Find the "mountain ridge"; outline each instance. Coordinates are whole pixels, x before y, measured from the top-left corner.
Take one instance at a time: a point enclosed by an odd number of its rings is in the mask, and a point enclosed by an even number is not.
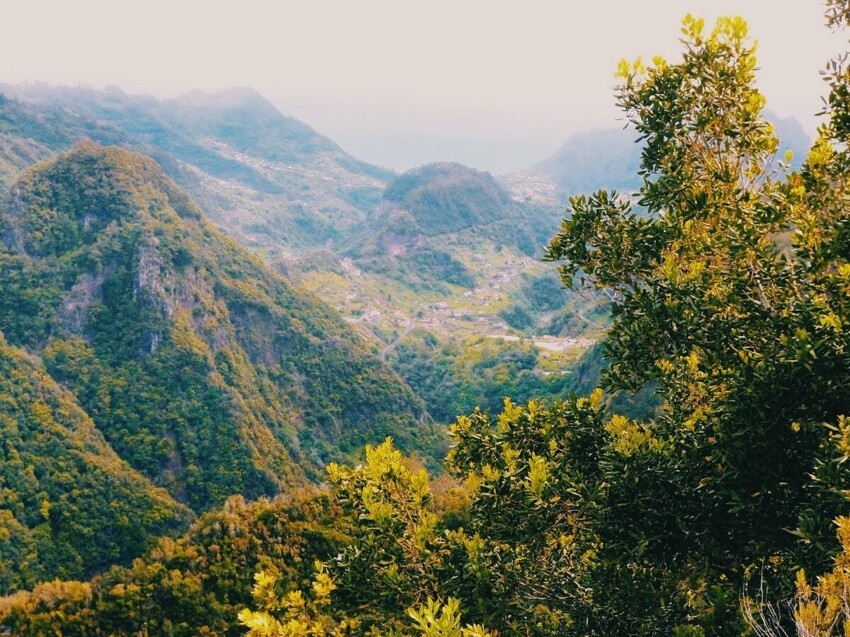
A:
[[[194,92],[168,100],[129,95],[115,87],[102,91],[80,87],[0,85],[0,92],[7,96],[0,108],[0,135],[9,111],[18,110],[18,121],[6,122],[6,132],[29,137],[42,126],[38,122],[47,115],[72,134],[58,137],[41,136],[41,158],[67,149],[82,136],[105,144],[120,145],[151,156],[203,207],[210,219],[247,245],[271,252],[273,257],[287,250],[318,246],[335,239],[351,225],[359,222],[377,201],[393,172],[356,159],[302,121],[281,114],[269,101],[252,89],[234,88],[214,93]],[[26,165],[22,158],[15,165],[19,172]]]
[[[153,160],[123,149],[86,142],[50,161],[28,169],[12,187],[0,215],[0,329],[13,347],[25,348],[42,360],[47,373],[70,393],[119,456],[143,476],[197,513],[220,505],[235,492],[254,500],[319,478],[326,462],[352,460],[364,445],[393,435],[401,446],[435,458],[446,443],[428,419],[420,400],[329,307],[310,295],[297,290],[237,244],[209,225],[196,205],[165,176]]]

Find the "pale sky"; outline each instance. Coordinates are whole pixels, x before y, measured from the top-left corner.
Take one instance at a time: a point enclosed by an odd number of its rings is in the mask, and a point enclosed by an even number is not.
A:
[[[221,2],[190,0],[4,0],[0,5],[0,82],[39,81],[96,87],[117,85],[129,93],[149,93],[165,99],[194,89],[217,90],[231,86],[254,86],[283,112],[303,120],[359,158],[399,170],[430,161],[454,160],[499,173],[528,167],[555,151],[571,133],[584,129],[619,125],[612,92],[616,62],[623,57],[677,55],[680,20],[688,11],[711,22],[718,15],[743,15],[759,45],[759,85],[768,97],[768,107],[781,116],[795,115],[811,135],[825,85],[817,74],[831,56],[848,48],[846,34],[831,34],[823,25],[822,0],[514,0],[299,0]]]

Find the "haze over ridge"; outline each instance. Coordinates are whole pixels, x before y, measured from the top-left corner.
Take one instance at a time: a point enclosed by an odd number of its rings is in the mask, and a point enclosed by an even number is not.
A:
[[[330,1],[273,7],[257,1],[244,3],[238,10],[216,3],[184,2],[175,7],[157,0],[138,7],[88,0],[70,5],[41,2],[13,2],[4,8],[10,29],[0,44],[0,82],[40,81],[96,86],[118,85],[128,92],[173,97],[194,89],[217,90],[234,85],[255,87],[286,114],[300,118],[362,160],[399,170],[436,160],[457,161],[497,173],[525,169],[554,152],[569,135],[583,129],[618,125],[612,92],[613,71],[620,56],[676,55],[677,45],[670,37],[685,12],[705,16],[708,24],[721,14],[742,14],[759,44],[760,82],[770,108],[782,117],[794,115],[812,135],[824,87],[817,72],[840,47],[840,37],[824,31],[818,3],[795,3],[780,7],[766,1],[655,0],[649,6],[619,1],[594,6],[538,1],[520,11],[515,3],[471,1],[458,5],[443,0],[413,4],[374,0],[354,5]]]

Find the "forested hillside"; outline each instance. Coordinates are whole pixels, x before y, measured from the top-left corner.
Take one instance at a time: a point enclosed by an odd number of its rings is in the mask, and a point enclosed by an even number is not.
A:
[[[805,159],[785,151],[756,83],[756,47],[743,18],[720,17],[713,27],[688,14],[681,23],[681,58],[619,63],[615,98],[640,145],[638,164],[621,187],[574,195],[539,264],[523,252],[547,209],[524,207],[489,175],[450,163],[412,170],[387,184],[378,206],[347,227],[344,258],[325,247],[287,262],[304,284],[330,298],[372,341],[356,336],[345,320],[206,223],[196,205],[149,158],[88,142],[17,177],[0,212],[0,420],[6,464],[0,467],[0,585],[13,594],[0,599],[0,633],[57,635],[140,634],[275,637],[830,637],[850,634],[850,79],[843,56],[826,67],[825,121]],[[180,125],[249,153],[271,153],[264,140],[219,127],[217,115]],[[453,422],[442,471],[433,471],[443,440],[411,387]],[[831,27],[850,27],[850,1],[828,0],[826,18]],[[330,152],[310,131],[294,125],[284,134]],[[36,156],[39,146],[16,142],[6,157]],[[210,104],[212,113],[229,112],[230,97]],[[139,511],[139,528],[127,524],[129,506]],[[503,237],[513,221],[527,231]],[[124,499],[103,505],[107,491]]]
[[[465,288],[472,288],[487,274],[478,267],[465,265],[461,259],[469,258],[466,252],[475,249],[475,242],[493,241],[533,258],[539,256],[541,248],[557,226],[557,213],[554,209],[519,204],[489,175],[459,164],[429,164],[404,173],[389,184],[383,194],[380,206],[356,229],[344,248],[344,254],[354,260],[361,269],[394,278],[403,285],[425,291],[445,291],[444,283]],[[457,244],[452,255],[443,247],[447,241]]]
[[[115,453],[72,395],[49,376],[39,361],[7,343],[0,334],[0,438],[3,442],[0,471],[0,592],[32,587],[39,581],[55,577],[79,579],[136,556],[150,546],[152,538],[181,529],[191,518],[191,512],[133,469]]]
[[[847,238],[847,74],[830,75],[829,120],[799,173],[774,160],[779,142],[761,115],[765,100],[754,87],[755,53],[743,20],[722,17],[711,32],[689,15],[683,23],[683,60],[620,64],[617,101],[646,143],[641,156],[641,208],[607,190],[571,198],[569,215],[547,249],[567,284],[588,284],[611,297],[612,323],[605,340],[603,384],[614,391],[654,387],[663,403],[659,412],[640,421],[615,412],[601,390],[549,404],[506,402],[499,416],[477,411],[457,419],[446,466],[454,481],[432,485],[426,472],[387,442],[367,448],[365,462],[354,467],[331,464],[327,471],[329,506],[338,506],[341,549],[315,566],[311,586],[305,586],[280,557],[260,566],[253,588],[253,602],[237,616],[250,635],[438,635],[481,637],[492,635],[645,636],[836,635],[847,632],[848,489],[848,347],[850,255]],[[5,621],[25,629],[30,618],[47,618],[58,626],[66,609],[70,632],[91,617],[79,609],[101,611],[81,589],[67,585],[69,593],[46,588],[5,602]],[[205,625],[214,614],[199,606],[195,627]],[[165,556],[151,553],[147,563],[157,573]],[[836,3],[835,21],[850,14]],[[114,573],[142,583],[144,576]],[[187,624],[173,634],[191,634]]]
[[[545,243],[557,227],[558,213],[551,207],[515,201],[493,176],[458,164],[436,163],[408,171],[389,184],[378,207],[355,232],[345,248],[341,267],[332,267],[339,260],[330,254],[304,268],[299,280],[322,296],[335,299],[349,321],[384,340],[383,356],[424,400],[431,414],[441,422],[451,422],[455,416],[478,405],[486,409],[498,409],[506,395],[522,397],[565,397],[572,385],[568,369],[601,331],[608,318],[602,300],[594,295],[584,297],[566,290],[551,267],[540,262]],[[586,320],[587,314],[599,320],[597,324]]]
[[[53,161],[31,168],[12,187],[0,217],[0,329],[9,343],[40,356],[50,383],[60,383],[85,422],[95,427],[121,459],[197,513],[205,511],[237,493],[249,498],[271,495],[319,476],[329,460],[351,458],[366,442],[393,435],[404,445],[435,458],[445,446],[441,435],[429,422],[419,399],[369,351],[365,343],[320,301],[296,290],[204,221],[197,207],[148,159],[127,151],[86,143]],[[4,505],[23,519],[37,520],[39,507],[50,507],[33,495]],[[163,529],[180,523],[160,519],[183,509],[166,497],[146,526]],[[36,446],[28,463],[47,470],[61,460]],[[109,558],[86,556],[74,573],[88,572]],[[136,539],[115,556],[122,559],[146,543]],[[60,574],[59,561],[38,571],[44,577]],[[47,414],[31,426],[52,422]]]
[[[36,586],[33,592],[23,592],[0,599],[0,616],[6,624],[14,627],[15,634],[78,635],[119,635],[150,634],[189,637],[200,635],[239,635],[245,633],[234,619],[240,610],[250,603],[254,572],[270,567],[291,587],[307,587],[312,577],[314,561],[331,559],[349,540],[340,508],[329,496],[314,489],[301,489],[269,501],[247,503],[240,495],[229,499],[221,508],[202,515],[181,538],[162,538],[147,555],[126,567],[115,567],[87,582],[47,582]]]

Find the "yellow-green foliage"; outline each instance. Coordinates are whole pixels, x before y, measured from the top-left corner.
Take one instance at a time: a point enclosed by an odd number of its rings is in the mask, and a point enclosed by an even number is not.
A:
[[[765,102],[754,86],[755,56],[743,20],[724,18],[711,33],[690,15],[684,22],[682,61],[622,64],[618,100],[644,141],[639,210],[614,192],[572,198],[570,216],[550,246],[550,257],[564,260],[564,280],[586,279],[613,299],[606,382],[621,390],[655,386],[665,402],[649,423],[612,413],[601,391],[555,404],[506,402],[497,418],[479,410],[457,419],[446,467],[460,486],[450,490],[451,511],[436,506],[428,476],[389,442],[368,447],[362,466],[329,465],[327,503],[342,510],[333,523],[348,536],[319,557],[268,532],[269,518],[255,519],[261,538],[226,518],[205,548],[162,543],[162,558],[115,570],[87,588],[73,587],[43,613],[101,610],[106,632],[191,634],[193,623],[162,616],[169,601],[181,618],[233,609],[230,590],[247,591],[250,574],[256,572],[254,609],[240,615],[255,635],[486,635],[483,625],[506,637],[735,636],[748,632],[740,601],[745,585],[761,577],[767,599],[790,599],[797,584],[796,614],[776,626],[814,635],[848,634],[850,433],[848,422],[850,323],[850,179],[850,77],[839,63],[826,75],[832,89],[825,108],[831,117],[801,173],[789,175],[773,161],[778,141],[760,114]],[[129,370],[142,372],[144,398],[156,402],[155,374],[170,378],[195,411],[214,413],[221,393],[259,381],[263,400],[286,382],[321,390],[316,421],[341,439],[345,415],[368,419],[354,407],[374,394],[380,368],[355,365],[356,354],[337,357],[340,341],[331,319],[289,315],[288,310],[306,303],[277,280],[253,275],[263,270],[216,238],[217,253],[174,251],[172,263],[214,283],[190,289],[204,298],[168,323],[168,348],[151,368],[122,367],[161,317],[158,307],[122,314],[120,304],[106,305],[92,325],[103,325],[110,310],[135,341],[104,330],[104,341],[77,343],[71,334],[47,346],[51,367],[90,400],[107,396],[131,441],[156,441],[95,378],[110,376],[109,388],[129,386]],[[33,191],[51,223],[23,214],[29,250],[47,255],[48,266],[33,273],[20,250],[5,256],[14,303],[37,308],[28,324],[9,322],[10,329],[33,347],[70,317],[57,314],[69,306],[60,274],[89,227],[64,217],[48,188]],[[127,299],[134,279],[125,261],[95,260],[104,275],[103,298]],[[37,599],[21,595],[6,613],[23,627],[40,611]],[[46,425],[54,417],[47,400],[28,401],[26,418]],[[336,381],[316,371],[324,366],[358,380],[349,399]],[[35,489],[33,515],[52,516],[57,505]],[[40,277],[53,282],[33,299],[24,290]],[[306,558],[325,557],[316,573],[304,574]],[[262,552],[251,540],[275,550],[252,562],[240,556]],[[22,465],[16,478],[29,483],[40,476]],[[238,370],[242,360],[255,362],[255,375]],[[840,547],[832,540],[832,519],[838,522]],[[402,406],[383,395],[384,411]],[[192,571],[200,555],[210,566]],[[170,411],[171,424],[188,416]],[[212,621],[196,632],[219,630]]]
[[[353,532],[357,541],[337,558],[334,571],[346,604],[356,603],[356,599],[369,600],[375,604],[370,613],[379,613],[382,608],[391,614],[439,593],[435,573],[440,567],[445,541],[438,527],[439,517],[431,508],[430,481],[424,468],[411,468],[408,461],[388,439],[380,445],[366,447],[366,463],[353,468],[331,464],[328,468],[328,479],[333,488],[334,496],[356,523]],[[375,588],[361,587],[365,578],[375,583]],[[357,547],[368,546],[366,553]]]
[[[606,634],[687,634],[736,635],[745,629],[739,613],[739,598],[747,582],[759,577],[769,598],[789,598],[798,568],[822,573],[835,551],[830,521],[849,510],[845,496],[850,479],[843,442],[850,384],[847,362],[850,317],[848,215],[848,75],[841,64],[833,64],[826,110],[831,117],[800,173],[789,173],[772,126],[761,115],[766,102],[755,86],[756,49],[741,18],[720,18],[710,31],[700,19],[687,15],[682,26],[683,55],[679,61],[623,62],[619,68],[618,102],[643,143],[638,210],[630,197],[603,191],[571,198],[568,218],[549,246],[549,258],[564,260],[561,270],[565,284],[586,283],[612,296],[612,324],[604,345],[610,363],[603,381],[616,390],[655,387],[664,400],[662,411],[648,424],[615,417],[606,423],[614,444],[603,460],[604,493],[597,519],[602,570],[594,569],[594,602],[602,605]]]
[[[255,576],[255,585],[252,592],[255,603],[260,610],[243,609],[238,615],[239,622],[248,628],[250,637],[342,637],[359,633],[360,623],[357,619],[347,618],[336,620],[326,613],[335,586],[321,563],[317,562],[315,578],[310,596],[306,597],[299,591],[293,591],[281,597],[275,590],[276,578],[264,572],[258,572]],[[450,598],[444,604],[429,597],[425,603],[408,609],[407,613],[411,622],[406,627],[371,627],[368,633],[369,637],[495,637],[495,633],[491,633],[479,625],[461,625],[461,609],[458,599]]]
[[[461,626],[461,610],[459,600],[450,597],[444,604],[429,598],[426,603],[417,608],[408,609],[408,613],[413,621],[415,629],[424,637],[495,637],[496,633],[488,631],[482,626],[477,624]]]
[[[23,592],[0,598],[0,625],[11,628],[19,635],[84,635],[96,629],[96,623],[85,620],[79,621],[73,626],[68,626],[69,622],[80,617],[80,611],[92,602],[92,586],[88,583],[73,581],[68,582],[55,580],[36,585],[32,592]]]
[[[202,516],[183,537],[176,540],[161,539],[151,551],[128,567],[114,568],[85,584],[76,582],[47,584],[0,600],[0,625],[7,626],[17,635],[47,634],[82,635],[102,634],[123,635],[149,634],[194,637],[198,635],[242,635],[235,619],[239,610],[251,604],[252,575],[260,569],[273,573],[282,592],[309,588],[314,577],[313,561],[331,559],[349,539],[340,529],[340,509],[322,492],[307,490],[249,504],[237,496],[229,499],[221,509]]]
[[[252,591],[252,596],[259,610],[241,610],[238,616],[239,622],[249,629],[248,635],[252,637],[340,637],[349,633],[350,623],[344,620],[338,624],[322,610],[329,604],[331,593],[335,587],[321,563],[317,562],[315,566],[316,574],[310,597],[306,599],[300,590],[292,591],[280,597],[275,589],[277,581],[275,577],[265,572],[258,572],[255,576],[255,584]]]
[[[0,456],[0,593],[57,577],[80,578],[140,555],[156,536],[185,526],[191,513],[206,511],[238,493],[250,499],[273,495],[321,476],[321,466],[329,460],[350,458],[364,444],[394,433],[406,448],[434,454],[446,443],[424,414],[422,404],[329,308],[293,287],[203,220],[197,208],[161,171],[153,160],[124,150],[84,142],[66,154],[24,172],[0,210],[0,330],[12,345],[27,348],[43,361],[39,382],[66,388],[52,403],[13,387],[16,377],[1,377],[0,401],[13,402],[14,414],[0,413],[6,447]],[[85,440],[98,448],[76,450],[77,438]],[[169,492],[154,490],[148,480]],[[59,431],[64,439],[49,441]]]
[[[836,558],[833,570],[818,577],[815,584],[809,583],[803,570],[797,572],[797,595],[794,615],[798,636],[803,637],[820,637],[845,636],[850,634],[850,518],[842,516],[836,519],[838,537],[842,550]]]
[[[449,469],[465,486],[441,487],[439,499],[434,497],[428,475],[397,450],[390,441],[366,449],[365,463],[354,468],[332,464],[327,469],[333,497],[344,508],[353,542],[326,566],[335,588],[328,608],[308,610],[306,619],[316,622],[320,615],[357,621],[346,626],[355,636],[383,631],[409,635],[411,616],[424,634],[471,635],[486,634],[478,625],[460,629],[459,607],[464,619],[509,635],[581,634],[594,608],[585,580],[596,563],[597,544],[588,519],[597,497],[585,491],[599,474],[599,459],[610,440],[604,429],[604,409],[601,393],[591,398],[545,406],[533,401],[523,408],[507,402],[498,422],[479,412],[459,419],[454,428],[456,444],[448,460]],[[244,614],[259,626],[272,625],[267,618]]]

